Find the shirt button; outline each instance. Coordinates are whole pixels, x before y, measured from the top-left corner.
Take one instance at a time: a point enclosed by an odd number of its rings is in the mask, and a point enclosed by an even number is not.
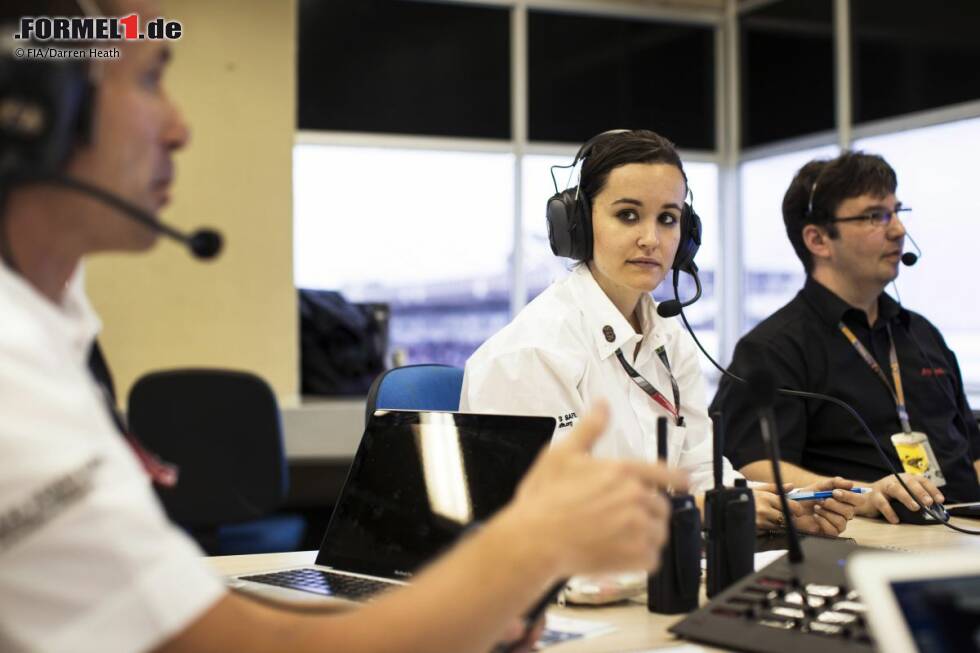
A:
[[[614,330],[610,325],[605,325],[602,330],[606,341],[610,343],[614,342],[616,338]]]

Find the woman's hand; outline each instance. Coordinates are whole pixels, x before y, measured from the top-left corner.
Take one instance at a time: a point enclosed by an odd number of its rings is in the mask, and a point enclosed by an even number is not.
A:
[[[858,507],[863,501],[862,495],[850,492],[853,482],[837,477],[802,487],[802,491],[834,491],[834,497],[818,501],[787,501],[796,527],[800,532],[836,537],[846,529],[847,524],[855,515]],[[756,498],[756,524],[758,529],[772,529],[785,527],[785,520],[774,483],[753,487],[753,492]],[[784,484],[787,492],[792,489],[792,484]]]
[[[756,511],[756,529],[761,530],[772,530],[784,528],[786,523],[781,507],[780,499],[776,491],[776,486],[770,483],[752,487]],[[791,500],[788,505],[794,517],[801,516],[805,513],[799,503]],[[787,492],[792,488],[792,484],[783,484]]]
[[[838,536],[846,529],[847,523],[857,514],[857,510],[864,500],[864,496],[850,491],[854,483],[839,477],[835,477],[803,487],[802,491],[833,491],[833,497],[819,501],[807,501],[797,502],[804,508],[804,513],[795,519],[798,529],[804,532],[833,536]]]

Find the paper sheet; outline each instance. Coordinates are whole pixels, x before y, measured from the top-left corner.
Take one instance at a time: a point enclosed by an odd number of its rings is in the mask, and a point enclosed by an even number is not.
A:
[[[593,637],[613,632],[617,629],[608,622],[578,619],[550,614],[547,614],[544,632],[535,646],[535,651],[546,647],[575,639]]]

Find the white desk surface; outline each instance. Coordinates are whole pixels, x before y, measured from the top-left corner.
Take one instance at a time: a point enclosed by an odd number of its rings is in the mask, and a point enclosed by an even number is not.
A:
[[[636,652],[685,644],[667,632],[667,628],[686,615],[668,616],[648,613],[645,603],[602,607],[549,608],[554,614],[609,623],[618,628],[615,632],[591,638],[572,641],[544,649],[558,653],[611,653]],[[857,518],[850,523],[843,536],[855,538],[860,545],[875,547],[918,551],[933,548],[966,544],[972,538],[940,526],[893,525],[875,520]],[[253,573],[292,566],[313,564],[316,555],[315,551],[290,553],[215,557],[208,559],[220,575]],[[954,523],[969,528],[980,528],[976,520],[954,519]],[[704,651],[718,651],[723,650],[704,646]],[[702,606],[706,600],[702,590]]]

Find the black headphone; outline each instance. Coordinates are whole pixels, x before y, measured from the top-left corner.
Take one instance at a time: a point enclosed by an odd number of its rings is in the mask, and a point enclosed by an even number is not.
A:
[[[593,234],[590,198],[580,191],[579,185],[555,193],[548,201],[546,212],[550,245],[554,255],[585,261],[593,256]],[[690,203],[685,201],[680,220],[681,238],[672,266],[674,270],[689,272],[694,264],[694,258],[701,244],[702,232],[702,222]],[[595,144],[606,137],[617,134],[628,133],[633,130],[619,129],[602,132],[587,141],[580,148],[569,166],[560,166],[572,168],[590,155]]]
[[[89,79],[88,68],[84,63],[75,61],[55,61],[36,59],[15,59],[9,51],[0,54],[0,184],[5,184],[12,177],[42,177],[61,173],[75,146],[88,142],[90,138],[95,88]]]

